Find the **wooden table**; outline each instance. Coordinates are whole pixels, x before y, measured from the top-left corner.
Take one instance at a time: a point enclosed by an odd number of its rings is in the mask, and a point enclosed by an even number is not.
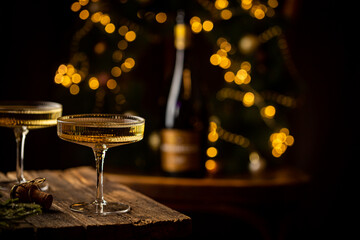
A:
[[[191,217],[193,226],[192,237],[196,239],[231,239],[235,236],[241,236],[245,239],[286,239],[287,229],[297,224],[296,222],[302,199],[307,196],[307,191],[310,180],[309,176],[296,169],[290,168],[268,170],[258,175],[245,175],[234,178],[178,178],[158,176],[150,176],[127,174],[111,174],[112,180],[130,187],[173,209],[184,213]]]
[[[128,213],[105,216],[88,216],[78,213],[72,212],[69,208],[70,203],[81,201],[90,201],[94,200],[95,190],[96,174],[94,169],[90,167],[80,167],[64,170],[53,170],[25,171],[25,175],[26,179],[33,179],[37,177],[45,177],[50,186],[49,193],[53,194],[54,200],[50,209],[38,215],[28,217],[12,230],[0,233],[0,239],[7,239],[5,236],[15,239],[21,239],[16,237],[27,236],[23,239],[103,239],[166,239],[186,237],[191,233],[192,222],[190,217],[171,209],[128,187],[113,180],[114,175],[105,175],[104,184],[104,191],[105,199],[112,200],[118,200],[131,206],[131,211]],[[0,172],[0,181],[14,179],[16,175],[12,172],[5,175]],[[2,191],[2,201],[9,198],[9,193]]]

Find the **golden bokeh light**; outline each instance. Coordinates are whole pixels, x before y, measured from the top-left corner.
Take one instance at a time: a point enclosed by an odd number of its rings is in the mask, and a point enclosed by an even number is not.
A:
[[[122,72],[120,68],[120,67],[115,66],[115,68],[114,66],[111,70],[111,75],[115,77],[119,77],[120,76]]]
[[[212,172],[210,171],[213,171],[217,169],[217,162],[214,160],[210,159],[206,161],[205,163],[205,167],[208,171]]]
[[[93,90],[95,90],[99,88],[99,82],[97,78],[95,77],[91,77],[88,82],[89,87]]]
[[[263,117],[271,119],[274,118],[276,111],[275,107],[271,105],[269,105],[267,106],[262,108],[260,112]]]
[[[83,20],[86,20],[89,16],[89,11],[85,9],[86,10],[82,10],[79,14],[79,18]]]
[[[109,89],[112,90],[116,88],[117,86],[117,82],[113,79],[109,79],[106,84]]]
[[[255,95],[251,92],[247,92],[244,94],[243,101],[243,105],[247,107],[249,107],[253,105],[255,100]]]
[[[158,23],[162,23],[166,22],[167,18],[167,17],[166,13],[162,12],[158,12],[160,13],[156,14],[155,19]]]
[[[71,77],[71,81],[76,84],[80,83],[82,78],[81,79],[81,75],[77,73],[73,74]]]
[[[79,0],[79,4],[83,6],[87,5],[89,2],[89,0]]]
[[[215,4],[215,8],[219,10],[221,10],[227,7],[229,3],[227,0],[216,0],[214,6]]]
[[[107,14],[102,14],[100,17],[100,23],[105,26],[106,25],[111,22],[111,19],[109,15]]]
[[[74,84],[72,84],[69,89],[70,93],[73,95],[77,95],[80,91],[80,89],[78,85]]]
[[[230,82],[234,81],[235,77],[235,74],[233,72],[229,71],[224,74],[224,78],[226,82]]]
[[[202,29],[202,24],[199,22],[193,22],[195,23],[191,24],[191,30],[195,33],[200,33]]]
[[[194,24],[196,22],[201,23],[201,19],[197,16],[193,16],[190,20],[190,25]]]
[[[129,69],[133,68],[135,65],[135,60],[132,58],[127,58],[124,62],[125,67]]]
[[[74,2],[71,6],[71,10],[74,12],[78,12],[81,8],[81,6],[79,2]]]
[[[277,158],[281,157],[282,154],[286,151],[288,146],[292,146],[294,143],[294,137],[290,135],[289,136],[289,131],[287,128],[283,128],[278,132],[276,132],[270,135],[269,141],[272,148],[272,155]]]
[[[57,84],[61,84],[63,80],[63,74],[57,73],[54,78],[54,82]]]
[[[128,31],[125,35],[125,37],[124,35],[126,41],[131,42],[135,40],[136,38],[136,33],[133,31]]]
[[[222,10],[220,14],[221,18],[225,20],[229,20],[232,16],[232,12],[230,10],[226,9]]]
[[[125,36],[125,35],[128,31],[129,30],[127,26],[123,25],[124,26],[119,27],[118,32],[121,36]]]
[[[105,27],[105,31],[110,34],[111,32],[112,34],[115,30],[115,25],[112,23],[108,23]]]
[[[210,58],[210,62],[212,65],[216,65],[215,66],[220,64],[221,60],[221,56],[217,54],[213,54]]]
[[[216,148],[214,147],[210,147],[208,148],[206,154],[207,152],[207,156],[212,158],[216,156],[218,152]]]
[[[58,68],[58,73],[61,74],[66,74],[67,70],[67,66],[65,64],[61,64]]]
[[[92,14],[91,19],[92,22],[96,23],[100,22],[102,14],[101,12],[94,12],[96,13]]]
[[[205,22],[204,20],[203,27],[204,31],[207,31],[208,32],[212,30],[214,26],[212,21],[208,20],[206,20]]]
[[[65,87],[71,87],[69,86],[73,83],[72,82],[69,76],[68,75],[64,75],[66,76],[63,76],[61,84]]]

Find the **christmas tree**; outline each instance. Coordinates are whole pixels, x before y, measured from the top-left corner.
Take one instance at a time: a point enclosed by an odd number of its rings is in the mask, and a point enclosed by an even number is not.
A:
[[[294,138],[291,134],[288,118],[289,111],[296,106],[297,86],[293,85],[298,75],[292,62],[284,33],[286,29],[286,22],[282,13],[284,6],[280,6],[277,0],[260,1],[244,0],[235,1],[223,0],[195,0],[186,2],[191,12],[190,27],[196,38],[197,48],[203,80],[207,82],[207,89],[210,108],[210,126],[208,136],[209,146],[206,150],[208,158],[205,165],[209,173],[223,172],[227,174],[235,174],[247,171],[257,172],[265,167],[279,164],[289,146],[294,145]],[[84,99],[86,103],[83,111],[121,113],[126,112],[135,112],[145,118],[147,122],[145,138],[141,146],[150,152],[143,151],[142,160],[135,161],[137,166],[146,167],[157,162],[146,154],[157,151],[159,146],[158,132],[162,121],[162,113],[169,84],[165,80],[171,72],[174,54],[173,45],[173,29],[176,11],[183,5],[183,1],[166,1],[154,0],[120,1],[80,0],[72,3],[69,9],[79,16],[78,28],[72,38],[68,62],[59,64],[53,81],[61,86],[62,94],[69,99]]]

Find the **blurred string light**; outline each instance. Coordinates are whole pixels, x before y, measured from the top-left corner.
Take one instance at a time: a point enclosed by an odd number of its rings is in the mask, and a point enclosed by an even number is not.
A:
[[[116,23],[110,13],[105,12],[101,10],[100,0],[80,0],[72,3],[70,7],[71,11],[78,14],[79,19],[84,20],[84,25],[74,35],[71,44],[71,53],[72,57],[68,63],[64,64],[60,64],[55,74],[54,82],[69,89],[70,94],[75,95],[79,94],[82,88],[86,87],[91,90],[100,91],[96,93],[96,101],[95,105],[101,106],[104,100],[105,95],[103,89],[106,88],[115,94],[115,102],[120,105],[126,102],[125,97],[120,91],[119,82],[123,74],[131,71],[135,67],[136,62],[134,57],[124,57],[127,55],[126,51],[130,44],[136,40],[137,36],[136,32],[138,28],[137,25],[129,21],[120,21],[121,23]],[[105,40],[95,43],[93,50],[94,54],[100,56],[110,49],[114,49],[111,55],[111,60],[114,65],[104,72],[91,72],[88,54],[80,51],[80,41],[91,32],[94,26],[103,30],[104,33],[118,38],[115,48],[110,48]],[[162,13],[157,16],[157,20],[162,23],[166,21],[166,14]]]
[[[283,56],[287,63],[289,70],[295,73],[296,69],[289,56],[286,40],[282,34],[282,29],[276,25],[270,27],[259,35],[251,34],[247,34],[241,37],[236,44],[232,44],[229,40],[224,37],[219,37],[217,40],[218,49],[211,55],[209,60],[212,65],[220,67],[224,70],[224,79],[226,83],[238,85],[239,89],[225,87],[219,90],[217,94],[217,99],[222,102],[226,99],[230,99],[241,102],[247,108],[255,106],[259,111],[259,115],[264,121],[274,132],[270,138],[270,146],[272,150],[272,155],[277,158],[281,156],[286,150],[288,146],[292,146],[294,142],[294,138],[290,135],[288,129],[282,128],[280,132],[276,132],[279,127],[276,123],[276,119],[277,107],[273,104],[268,104],[267,101],[271,101],[277,104],[287,107],[295,107],[296,103],[295,98],[274,92],[266,91],[260,93],[251,87],[252,78],[251,73],[252,64],[245,60],[239,61],[232,57],[233,52],[237,51],[246,57],[256,51],[258,47],[272,39],[277,39],[279,48]],[[250,162],[249,167],[253,170],[259,170],[263,165],[263,159],[248,138],[241,135],[229,132],[221,127],[220,123],[210,122],[208,141],[213,144],[220,139],[240,146],[249,150],[249,158]],[[240,3],[242,10],[247,12],[252,17],[258,20],[262,20],[267,17],[273,17],[275,14],[275,8],[279,5],[277,0],[260,1],[246,0],[241,0]],[[197,0],[202,6],[212,13],[215,19],[219,19],[224,21],[229,20],[238,14],[238,10],[226,0],[216,0],[212,5],[210,1],[202,0]],[[209,159],[210,170],[206,164],[207,171],[213,171],[215,159]],[[193,32],[201,32],[200,26],[199,29]],[[213,157],[208,154],[209,158]],[[213,23],[212,29],[215,27]]]
[[[108,7],[102,7],[99,0],[79,0],[73,2],[70,8],[84,23],[83,27],[75,33],[71,46],[72,57],[68,63],[60,64],[54,78],[54,82],[68,89],[71,94],[75,95],[79,93],[83,87],[96,91],[96,105],[101,106],[104,102],[104,98],[107,90],[115,94],[115,104],[123,104],[127,98],[120,92],[120,81],[124,75],[134,69],[136,65],[136,58],[129,55],[128,49],[138,38],[140,26],[136,23],[118,14],[114,17]],[[219,102],[228,99],[240,102],[244,108],[257,108],[259,115],[262,119],[273,132],[269,139],[269,144],[273,156],[277,158],[284,154],[287,148],[293,145],[295,139],[289,134],[289,130],[277,125],[278,106],[293,108],[298,104],[293,97],[271,91],[258,92],[251,86],[255,80],[253,76],[252,63],[247,57],[256,51],[261,45],[271,40],[277,41],[281,53],[289,70],[293,76],[297,76],[295,65],[291,59],[286,40],[280,26],[274,25],[259,34],[249,33],[235,39],[231,39],[227,36],[218,36],[216,40],[216,48],[209,58],[210,64],[224,70],[223,78],[227,86],[219,90],[216,95]],[[195,0],[209,13],[206,17],[202,15],[192,16],[189,23],[191,30],[194,34],[202,33],[211,35],[225,24],[244,14],[248,14],[255,21],[263,21],[267,18],[275,17],[275,11],[278,6],[278,0],[240,0],[236,1],[220,0]],[[220,153],[216,147],[216,142],[220,140],[228,142],[249,150],[249,159],[251,167],[259,169],[263,158],[248,137],[224,129],[219,121],[211,121],[208,136],[211,147],[207,149],[208,160],[205,165],[209,172],[216,172],[219,166],[216,159]],[[114,47],[109,47],[107,41],[100,41],[94,44],[93,53],[99,56],[112,49],[111,58],[112,66],[102,72],[93,73],[90,67],[88,55],[80,51],[80,42],[95,27],[99,28],[105,35],[112,39],[117,39]],[[165,11],[154,12],[153,7],[151,11],[140,8],[136,13],[137,19],[157,24],[167,24],[169,16]],[[227,87],[231,84],[239,89]],[[124,0],[120,4],[128,2]],[[241,58],[235,58],[240,54]]]

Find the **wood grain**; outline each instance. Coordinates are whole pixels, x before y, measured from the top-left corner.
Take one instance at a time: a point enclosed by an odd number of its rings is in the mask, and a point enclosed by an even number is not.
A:
[[[36,239],[62,239],[69,237],[79,239],[162,239],[185,237],[191,233],[191,218],[167,207],[153,200],[146,196],[112,180],[113,176],[105,176],[104,183],[104,196],[106,200],[122,202],[131,206],[131,210],[129,213],[104,216],[88,216],[78,213],[73,212],[69,209],[69,205],[74,202],[78,202],[82,201],[89,202],[93,201],[95,197],[95,190],[96,174],[94,169],[90,167],[80,167],[64,170],[55,170],[25,171],[25,175],[26,179],[33,179],[37,177],[45,177],[50,186],[49,193],[53,194],[54,200],[50,210],[42,214],[28,217],[11,231],[3,232],[3,236],[19,237],[25,234],[27,239],[31,238]],[[0,180],[16,179],[12,171],[6,175],[0,173]],[[2,191],[3,195],[2,200],[7,199],[9,195],[7,191]]]

